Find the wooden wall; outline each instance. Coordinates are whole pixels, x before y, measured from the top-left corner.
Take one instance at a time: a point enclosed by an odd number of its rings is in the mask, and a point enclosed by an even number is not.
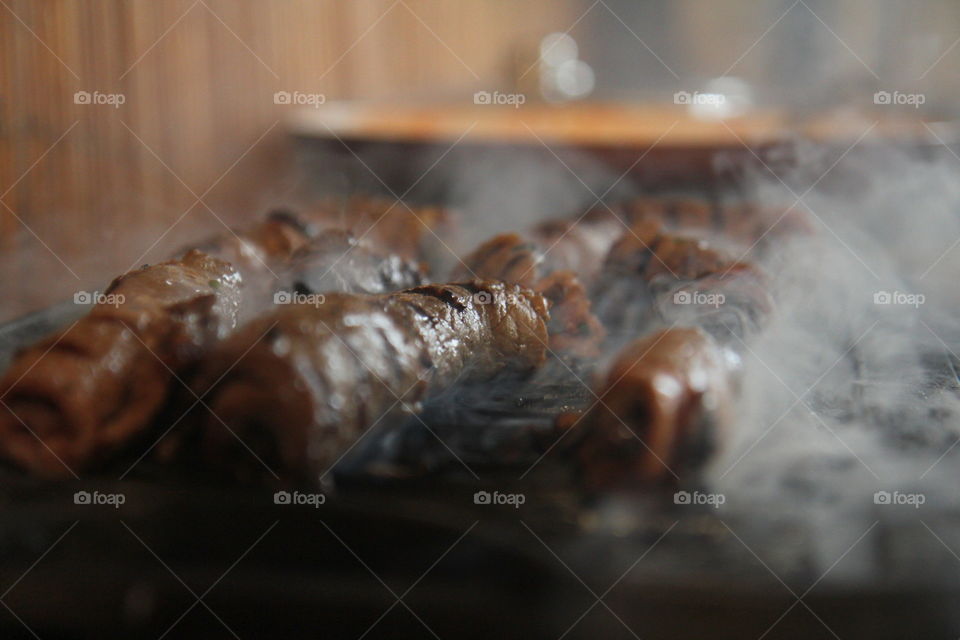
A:
[[[499,81],[510,46],[568,27],[575,18],[566,1],[446,0],[6,0],[0,7],[0,302],[0,321],[95,287],[132,263],[156,260],[196,233],[223,230],[217,217],[231,223],[282,197],[289,185],[283,177],[289,157],[282,131],[285,108],[273,103],[275,91],[319,92],[329,100],[358,97],[411,97],[472,91]],[[76,91],[123,94],[122,106],[75,104]]]

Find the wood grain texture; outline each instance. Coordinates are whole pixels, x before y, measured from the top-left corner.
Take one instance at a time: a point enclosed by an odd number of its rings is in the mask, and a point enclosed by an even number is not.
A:
[[[509,47],[567,27],[576,19],[566,1],[422,0],[387,1],[321,0],[6,0],[0,10],[0,300],[0,321],[69,297],[77,290],[93,290],[133,264],[157,260],[188,239],[249,218],[270,204],[282,202],[292,187],[282,122],[289,111],[273,102],[274,91],[322,92],[328,100],[348,98],[402,98],[469,93],[502,82]],[[75,91],[123,94],[121,107],[74,103]]]

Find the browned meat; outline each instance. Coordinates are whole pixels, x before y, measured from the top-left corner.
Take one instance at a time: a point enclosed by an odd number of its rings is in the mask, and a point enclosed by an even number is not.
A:
[[[689,198],[661,198],[641,197],[608,207],[598,206],[582,216],[548,221],[537,225],[523,235],[503,234],[490,239],[465,258],[453,277],[478,277],[504,280],[532,287],[539,279],[555,271],[572,269],[585,286],[592,288],[603,268],[608,268],[611,262],[641,259],[641,265],[669,273],[664,264],[682,277],[700,277],[696,275],[684,275],[692,269],[701,273],[710,272],[712,264],[729,259],[694,237],[700,232],[716,233],[732,241],[754,242],[762,236],[780,237],[784,234],[809,231],[812,227],[808,218],[799,210],[784,210],[743,205],[716,206],[707,201]],[[665,243],[658,250],[657,260],[652,258],[654,240]],[[672,235],[670,230],[681,230],[685,236]]]
[[[534,290],[539,292],[548,300],[550,311],[550,318],[548,326],[551,349],[556,352],[586,359],[596,357],[599,353],[601,342],[606,334],[605,330],[591,309],[590,299],[582,285],[571,271],[556,271],[541,280],[534,286]]]
[[[618,219],[618,215],[604,208],[590,210],[579,222],[575,220],[548,221],[537,226],[531,231],[530,236],[538,252],[538,265],[543,275],[562,270],[572,270],[586,286],[590,286],[597,276],[602,265],[602,259],[612,244],[624,231],[624,226]]]
[[[309,242],[316,231],[304,223],[293,214],[281,209],[268,214],[264,220],[248,230],[224,233],[200,243],[194,248],[231,264],[241,273],[243,293],[241,313],[244,319],[251,318],[270,306],[273,302],[273,295],[282,285],[292,256]]]
[[[549,221],[536,226],[525,237],[514,233],[503,234],[493,237],[463,259],[463,263],[455,269],[451,279],[478,277],[514,283],[544,293],[551,305],[550,347],[559,354],[586,357],[596,356],[605,335],[604,329],[592,312],[587,286],[593,282],[606,252],[623,228],[615,215],[604,209],[593,209],[580,219]]]
[[[464,258],[454,275],[458,277],[475,277],[497,279],[531,286],[543,277],[556,271],[567,270],[575,272],[581,282],[588,286],[593,282],[611,245],[622,234],[624,227],[610,211],[597,208],[580,218],[547,221],[536,226],[523,236],[516,234],[503,234],[490,239]]]
[[[603,262],[601,277],[601,284],[612,276],[628,273],[643,273],[653,256],[655,246],[662,234],[663,230],[662,224],[656,220],[642,220],[623,233],[616,242],[612,244]]]
[[[604,266],[606,277],[597,292],[597,307],[614,335],[629,342],[618,353],[595,393],[604,400],[583,416],[566,416],[560,423],[578,423],[581,436],[575,449],[589,486],[597,489],[614,485],[636,486],[664,480],[696,468],[711,454],[731,416],[734,384],[743,340],[759,330],[773,308],[764,274],[752,264],[739,262],[703,241],[665,233],[657,221],[640,222],[613,247]],[[657,330],[638,339],[629,338],[664,323],[674,328]]]
[[[655,257],[648,262],[643,274],[648,281],[661,276],[668,276],[683,280],[692,280],[711,273],[720,273],[733,264],[731,258],[714,249],[705,241],[673,235],[661,235],[653,248]]]
[[[483,379],[505,370],[526,371],[538,367],[545,359],[548,314],[543,297],[524,288],[492,282],[475,281],[457,284],[429,285],[381,296],[330,294],[321,305],[291,305],[257,319],[217,346],[207,358],[194,386],[198,393],[207,393],[210,412],[202,412],[199,449],[207,464],[226,468],[241,476],[261,476],[266,471],[244,448],[248,445],[260,459],[286,479],[318,481],[364,432],[380,423],[393,424],[398,416],[417,410],[420,400],[460,379]]]
[[[348,225],[340,216],[328,211],[322,216],[314,212],[309,223],[302,217],[284,210],[270,212],[262,222],[248,230],[224,234],[199,245],[203,250],[235,265],[242,274],[244,291],[242,315],[245,320],[262,313],[273,304],[275,295],[281,292],[321,293],[337,291],[365,293],[382,293],[415,286],[424,280],[423,264],[389,251],[369,241],[358,241],[355,234],[337,224],[358,227],[374,213],[354,213],[352,223]],[[401,240],[401,250],[406,254],[418,254]],[[367,200],[353,199],[359,205]],[[384,219],[394,220],[392,213]],[[424,214],[428,220],[437,221],[428,215]]]
[[[600,205],[583,216],[540,223],[523,236],[512,233],[495,236],[468,255],[454,272],[452,278],[477,277],[497,279],[540,290],[549,275],[571,269],[579,281],[576,286],[555,288],[549,298],[553,307],[577,308],[581,321],[571,325],[568,313],[552,313],[551,349],[580,356],[596,355],[605,336],[603,325],[615,333],[635,333],[650,320],[653,311],[651,285],[662,289],[672,284],[730,270],[729,276],[751,270],[701,239],[670,234],[665,229],[680,228],[686,231],[726,233],[728,227],[739,234],[731,240],[754,242],[777,222],[778,212],[753,208],[717,207],[704,200],[676,198],[636,198],[609,208]],[[785,215],[769,236],[801,228],[804,217]],[[593,303],[574,296],[587,289]],[[566,292],[575,299],[566,303],[556,295]]]
[[[734,258],[715,248],[706,240],[670,233],[654,220],[639,221],[613,245],[604,263],[605,273],[632,273],[640,275],[647,281],[662,275],[668,275],[677,279],[692,280],[708,274],[722,272],[734,264]]]
[[[515,232],[496,236],[485,242],[463,260],[463,264],[455,267],[452,277],[458,279],[474,277],[487,278],[513,283],[526,287],[532,287],[539,279],[539,265],[542,257],[538,244],[525,240]]]
[[[273,266],[284,263],[316,234],[315,230],[299,219],[296,215],[284,210],[269,212],[265,219],[250,229],[221,234],[198,244],[194,248],[217,258],[230,262],[240,271],[245,280],[255,279],[256,275],[264,271],[268,272]]]
[[[435,206],[415,206],[385,198],[356,195],[346,198],[330,198],[318,201],[305,209],[305,216],[314,224],[323,228],[331,227],[345,230],[364,240],[371,246],[378,249],[392,252],[404,259],[434,264],[447,253],[440,239],[448,233],[453,223],[451,214],[445,209]]]
[[[587,486],[593,490],[616,486],[641,486],[678,477],[687,469],[694,468],[712,451],[712,442],[721,436],[716,431],[727,425],[732,407],[732,383],[723,350],[705,333],[695,328],[675,328],[658,331],[631,343],[619,353],[597,390],[602,401],[585,415],[574,420],[568,426],[580,432],[576,452]]]
[[[40,476],[65,476],[107,459],[143,435],[175,385],[174,377],[185,374],[201,351],[236,326],[240,294],[240,275],[228,264],[197,251],[189,251],[183,258],[145,267],[117,278],[106,291],[103,300],[75,325],[20,352],[0,382],[0,455]]]
[[[425,276],[419,264],[392,253],[383,253],[356,239],[350,232],[333,229],[321,232],[319,236],[297,251],[291,258],[289,266],[281,277],[283,287],[289,291],[317,293],[339,292],[376,294],[389,292],[416,286],[424,282]]]
[[[769,311],[770,305],[763,274],[751,264],[737,261],[730,255],[713,247],[708,241],[665,232],[659,223],[645,220],[635,225],[612,248],[604,264],[604,274],[594,292],[594,309],[613,335],[622,339],[642,333],[651,322],[658,319],[672,324],[674,320],[689,319],[688,324],[698,324],[709,313],[717,320],[745,314],[747,320],[757,320]],[[720,305],[709,306],[718,299],[728,303],[719,314]],[[735,317],[738,326],[743,324],[742,319]],[[700,299],[706,304],[696,304]]]
[[[720,271],[671,287],[661,288],[655,296],[656,310],[662,322],[670,324],[699,326],[723,343],[731,343],[737,350],[742,349],[741,341],[748,339],[762,329],[773,310],[774,306],[765,274],[748,263],[736,263],[727,270]]]

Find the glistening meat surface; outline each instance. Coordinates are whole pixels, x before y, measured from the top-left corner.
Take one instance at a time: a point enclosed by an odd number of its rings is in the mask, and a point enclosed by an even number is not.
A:
[[[235,327],[240,297],[240,276],[229,264],[193,250],[180,259],[147,266],[120,277],[106,290],[104,300],[74,325],[20,352],[0,383],[0,453],[7,459],[37,474],[63,477],[109,459],[145,433],[177,383],[174,376],[185,375],[204,349]]]
[[[310,293],[322,293],[337,292],[379,294],[412,287],[423,283],[425,275],[418,263],[403,258],[396,254],[381,251],[358,239],[348,231],[331,229],[321,232],[317,237],[301,248],[291,257],[289,267],[281,277],[284,287],[291,291]]]
[[[696,470],[715,449],[731,419],[735,397],[733,391],[743,343],[762,326],[773,307],[763,273],[753,265],[736,261],[704,241],[664,232],[658,222],[648,221],[637,225],[612,248],[605,265],[606,280],[596,293],[600,310],[619,343],[624,341],[595,391],[600,400],[585,415],[562,417],[561,426],[578,425],[575,452],[588,486],[600,489],[618,485],[636,487],[666,479],[683,480],[682,473]]]
[[[268,476],[264,464],[282,477],[317,482],[371,426],[393,424],[398,417],[418,409],[418,402],[461,379],[483,380],[504,371],[529,371],[543,364],[546,356],[548,310],[543,296],[519,287],[496,282],[476,281],[462,283],[424,286],[382,296],[331,294],[319,305],[290,305],[256,320],[220,344],[208,357],[194,387],[198,394],[206,394],[209,411],[200,410],[197,438],[205,464],[224,466],[240,476]]]

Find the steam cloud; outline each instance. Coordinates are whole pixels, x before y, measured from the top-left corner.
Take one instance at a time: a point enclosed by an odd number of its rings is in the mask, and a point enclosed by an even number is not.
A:
[[[820,180],[797,207],[808,209],[818,229],[813,237],[796,239],[772,251],[761,260],[771,276],[778,309],[769,327],[745,348],[738,420],[708,472],[705,483],[727,496],[730,507],[756,518],[800,524],[822,548],[824,559],[833,562],[872,521],[908,523],[921,530],[921,520],[954,548],[949,528],[935,524],[960,508],[956,481],[960,467],[960,408],[954,367],[959,336],[956,277],[960,266],[960,161],[949,155],[934,158],[866,141]],[[764,167],[751,172],[746,186],[751,197],[768,204],[792,202],[836,160],[821,149],[801,148],[796,169],[779,173],[793,193]],[[943,550],[933,536],[923,531],[923,545]],[[884,505],[884,491],[902,504]],[[912,496],[924,503],[918,508],[902,496]],[[856,571],[857,562],[844,564]]]

